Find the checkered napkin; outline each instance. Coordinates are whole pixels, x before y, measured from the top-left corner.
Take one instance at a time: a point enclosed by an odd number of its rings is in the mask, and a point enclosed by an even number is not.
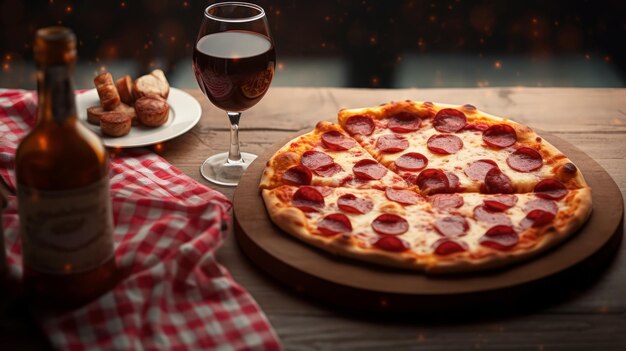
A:
[[[279,341],[266,318],[249,294],[232,279],[227,270],[217,263],[214,254],[228,232],[230,203],[224,196],[194,181],[151,152],[134,150],[111,157],[111,189],[115,227],[116,258],[121,271],[126,272],[124,278],[114,289],[95,301],[80,309],[60,315],[39,315],[35,316],[55,347],[70,350],[109,349],[128,350],[280,350]],[[33,92],[0,89],[0,175],[11,188],[15,189],[13,162],[15,150],[20,140],[33,125],[35,120],[36,96]],[[18,232],[18,220],[15,197],[10,197],[9,208],[4,212],[5,238],[10,274],[17,279],[21,274],[21,247]]]

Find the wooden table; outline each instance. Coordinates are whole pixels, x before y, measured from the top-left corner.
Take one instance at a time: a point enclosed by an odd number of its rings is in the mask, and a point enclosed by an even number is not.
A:
[[[565,348],[590,350],[626,348],[626,247],[623,243],[615,260],[591,285],[587,284],[574,289],[558,303],[525,314],[450,323],[442,316],[436,321],[408,317],[396,318],[358,315],[336,311],[283,287],[256,268],[242,253],[231,235],[216,256],[229,270],[237,281],[251,293],[264,311],[288,350],[301,349],[422,349],[509,348],[541,349]],[[489,113],[509,118],[556,135],[575,145],[599,162],[613,177],[626,196],[626,89],[504,88],[476,89],[378,90],[314,88],[272,88],[260,103],[243,115],[240,136],[243,150],[261,155],[269,146],[304,128],[311,129],[318,120],[336,121],[336,112],[343,107],[371,106],[390,101],[408,99],[456,104],[470,103]],[[228,145],[228,123],[225,114],[211,105],[198,90],[192,90],[192,94],[202,103],[203,119],[190,133],[163,145],[162,155],[174,165],[192,177],[232,197],[234,188],[218,187],[203,180],[199,173],[199,166],[206,156],[219,151],[225,151]],[[498,306],[484,306],[492,310]]]
[[[218,259],[253,296],[267,315],[287,350],[325,349],[342,350],[366,349],[387,350],[420,349],[436,350],[443,349],[517,349],[540,350],[562,349],[601,350],[626,349],[626,246],[621,244],[616,259],[590,283],[577,284],[558,302],[520,313],[450,320],[444,315],[431,319],[407,316],[397,317],[341,312],[302,296],[268,277],[253,265],[238,248],[232,234],[217,254]],[[377,105],[388,101],[409,99],[460,104],[470,103],[489,113],[509,118],[556,135],[575,145],[599,162],[614,178],[622,193],[626,196],[626,89],[508,88],[471,89],[377,90],[320,88],[271,88],[266,97],[242,117],[240,137],[242,150],[260,154],[269,146],[304,128],[311,129],[317,120],[335,121],[339,108]],[[211,105],[198,90],[189,90],[202,103],[203,115],[198,125],[189,133],[154,148],[166,159],[191,177],[220,191],[232,198],[234,188],[216,186],[204,180],[199,173],[199,166],[208,155],[226,150],[228,146],[228,122],[224,113]],[[485,311],[499,308],[486,305]]]

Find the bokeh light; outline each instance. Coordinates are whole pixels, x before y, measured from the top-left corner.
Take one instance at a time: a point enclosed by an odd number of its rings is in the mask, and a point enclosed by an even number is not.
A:
[[[319,0],[312,6],[306,2],[261,0],[255,2],[265,8],[275,42],[279,65],[274,85],[308,85],[315,81],[331,86],[375,87],[493,86],[626,86],[626,55],[622,45],[626,40],[626,1],[608,0],[599,5],[592,2],[544,1],[505,2],[448,0],[440,1],[407,0],[382,2],[373,0],[351,1]],[[79,72],[92,73],[104,65],[109,69],[137,75],[157,67],[162,69],[181,87],[197,88],[190,72],[190,58],[206,2],[149,0],[102,2],[59,0],[27,4],[17,0],[5,0],[0,8],[0,66],[4,75],[0,78],[0,87],[33,88],[32,39],[37,28],[57,24],[73,27],[79,39]],[[77,80],[79,87],[90,82],[92,77]]]

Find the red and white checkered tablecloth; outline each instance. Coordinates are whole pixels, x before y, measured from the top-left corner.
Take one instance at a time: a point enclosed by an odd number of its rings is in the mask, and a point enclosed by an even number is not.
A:
[[[276,350],[281,348],[278,338],[263,313],[250,295],[234,281],[226,269],[216,262],[215,253],[229,231],[229,211],[231,204],[223,195],[192,180],[157,155],[146,150],[134,150],[121,153],[111,159],[111,189],[115,228],[114,233],[118,265],[125,274],[124,278],[114,289],[83,308],[57,315],[35,315],[55,348],[71,350],[114,349],[123,350]],[[15,188],[13,165],[14,154],[19,141],[35,123],[36,94],[28,91],[0,89],[0,175],[11,188]],[[15,196],[9,198],[9,207],[3,214],[6,244],[10,274],[17,279],[21,274],[21,249]]]

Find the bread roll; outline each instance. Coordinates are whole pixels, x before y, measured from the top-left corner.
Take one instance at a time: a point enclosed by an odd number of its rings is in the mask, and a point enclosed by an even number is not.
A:
[[[94,106],[87,108],[87,121],[92,124],[100,126],[100,120],[103,114],[108,113],[100,106]]]
[[[165,99],[169,96],[170,87],[168,82],[162,70],[155,70],[147,75],[142,76],[135,80],[133,87],[133,91],[135,99],[146,96],[151,95],[159,95]]]
[[[121,102],[113,111],[108,111],[104,110],[101,106],[94,106],[87,108],[87,121],[92,124],[96,125],[100,125],[100,121],[103,115],[109,113],[119,113],[127,115],[131,120],[132,125],[139,125],[135,110],[132,106],[127,105]]]
[[[134,99],[133,95],[132,88],[133,83],[131,78],[128,74],[116,80],[116,84],[119,95],[122,102],[128,105],[132,105],[134,103]]]
[[[100,121],[100,126],[103,134],[114,137],[118,137],[123,136],[129,133],[131,129],[131,119],[128,114],[125,114],[117,112],[109,112],[102,115]]]
[[[109,111],[115,109],[119,105],[121,100],[112,77],[109,72],[105,72],[95,77],[94,82],[95,86],[98,93],[101,105],[104,109]]]
[[[137,117],[136,112],[133,106],[130,106],[124,103],[122,103],[113,111],[116,112],[121,113],[129,116],[131,120],[131,124],[134,126],[139,125],[139,122]]]
[[[137,99],[135,103],[135,110],[138,118],[141,123],[142,124],[149,127],[157,127],[163,125],[167,121],[169,114],[169,106],[165,99],[157,95],[149,95]]]

